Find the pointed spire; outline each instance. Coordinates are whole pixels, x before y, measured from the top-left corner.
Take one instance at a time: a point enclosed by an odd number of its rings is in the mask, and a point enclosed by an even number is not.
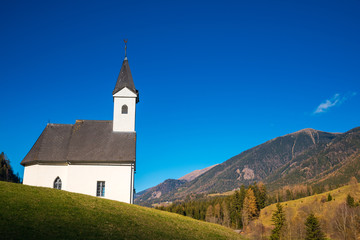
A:
[[[127,47],[127,40],[128,39],[124,40],[125,46],[125,57],[116,83],[115,87],[113,91],[113,95],[119,91],[126,87],[130,90],[136,94],[138,94],[138,92],[135,87],[130,69],[127,57],[127,51],[126,53]]]

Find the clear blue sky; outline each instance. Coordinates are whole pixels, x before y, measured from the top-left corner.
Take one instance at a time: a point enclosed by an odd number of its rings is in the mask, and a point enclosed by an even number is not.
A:
[[[217,1],[204,3],[191,1],[23,1],[3,0],[0,5],[0,87],[1,93],[0,150],[7,154],[16,172],[23,174],[23,168],[19,163],[30,149],[48,122],[73,124],[76,119],[111,120],[113,112],[112,92],[124,57],[123,39],[128,38],[128,58],[135,84],[140,93],[140,102],[137,106],[137,157],[136,190],[140,191],[169,178],[178,178],[194,170],[220,163],[241,152],[275,137],[306,128],[313,128],[324,131],[343,132],[360,125],[360,0],[338,1]]]

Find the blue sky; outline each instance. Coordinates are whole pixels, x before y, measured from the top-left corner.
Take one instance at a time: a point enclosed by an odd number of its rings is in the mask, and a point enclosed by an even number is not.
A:
[[[344,132],[360,125],[360,1],[216,1],[212,2],[180,1],[5,1],[0,4],[0,87],[1,93],[0,150],[6,153],[15,171],[23,175],[23,167],[19,164],[48,123],[74,123],[76,119],[111,120],[113,112],[112,92],[124,57],[123,39],[128,38],[128,58],[135,84],[140,93],[140,102],[137,106],[137,169],[135,184],[137,192],[152,186],[168,178],[178,178],[194,170],[220,163],[241,152],[275,137],[306,128],[332,132]]]

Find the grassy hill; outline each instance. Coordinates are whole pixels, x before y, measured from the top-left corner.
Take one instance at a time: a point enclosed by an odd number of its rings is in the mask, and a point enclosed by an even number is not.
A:
[[[337,189],[320,194],[315,195],[299,199],[280,203],[284,206],[284,210],[290,210],[295,213],[299,213],[305,209],[311,210],[320,215],[322,215],[325,213],[322,211],[332,211],[340,204],[345,202],[348,194],[351,194],[356,200],[360,199],[360,183],[355,189],[354,186],[347,185]],[[270,227],[272,224],[271,217],[273,212],[276,208],[276,204],[271,204],[273,205],[268,206],[261,210],[259,219],[265,226]],[[329,201],[322,202],[323,199],[327,199],[328,194],[332,196],[333,200],[328,202]]]
[[[327,192],[295,200],[283,202],[281,204],[284,210],[286,219],[288,226],[285,226],[288,235],[292,225],[297,227],[291,229],[293,236],[300,233],[304,233],[305,229],[304,224],[306,218],[310,213],[314,213],[318,217],[324,232],[332,239],[342,239],[342,237],[336,237],[336,234],[332,228],[334,217],[340,205],[345,203],[348,193],[354,198],[357,203],[360,199],[360,184],[351,184],[346,186]],[[252,223],[248,230],[248,237],[251,237],[256,228],[256,225],[260,223],[265,227],[264,231],[264,235],[270,236],[270,232],[273,227],[271,218],[273,213],[276,209],[276,204],[268,206],[261,210],[260,217]],[[329,194],[333,197],[331,201],[326,201]],[[292,239],[289,236],[288,239]]]
[[[214,224],[199,221],[186,217],[171,213],[94,197],[47,188],[34,187],[4,182],[0,182],[0,233],[1,239],[243,239],[230,229]]]

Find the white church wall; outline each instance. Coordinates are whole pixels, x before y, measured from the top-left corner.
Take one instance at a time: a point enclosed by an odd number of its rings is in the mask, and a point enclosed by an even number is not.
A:
[[[118,166],[110,165],[106,166],[102,165],[69,165],[67,190],[73,192],[81,193],[93,196],[96,196],[97,185],[97,181],[105,181],[105,196],[104,198],[130,203],[131,191],[132,191],[131,186],[131,166]]]
[[[114,107],[113,126],[113,130],[116,131],[135,131],[135,121],[136,101],[136,97],[114,97]],[[128,109],[128,113],[126,114],[122,114],[122,107],[123,105],[127,105]]]
[[[36,164],[34,165],[26,166],[24,170],[23,183],[23,184],[28,185],[46,187],[54,188],[53,187],[54,182],[57,177],[61,178],[62,184],[62,189],[66,189],[67,183],[67,165],[42,165]]]
[[[54,181],[58,177],[60,177],[62,184],[62,190],[96,196],[97,185],[97,181],[105,181],[105,194],[104,198],[114,200],[131,203],[133,187],[133,171],[131,165],[53,165],[43,165],[35,164],[37,165],[26,166],[24,170],[24,180],[23,184],[27,185],[53,188]]]

